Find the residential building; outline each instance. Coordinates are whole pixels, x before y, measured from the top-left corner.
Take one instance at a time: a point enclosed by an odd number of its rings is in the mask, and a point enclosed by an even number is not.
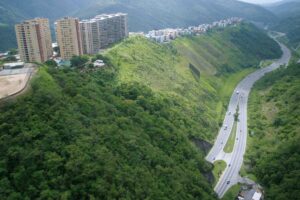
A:
[[[145,37],[160,43],[170,42],[172,40],[176,39],[177,37],[189,35],[198,35],[203,34],[210,30],[214,28],[223,28],[240,23],[242,20],[241,18],[233,17],[231,18],[222,20],[214,22],[211,24],[202,24],[198,26],[191,26],[187,28],[174,28],[176,29],[171,28],[158,30],[154,30],[150,31],[146,34],[145,33]]]
[[[51,33],[49,24],[49,20],[44,18],[36,18],[31,20],[27,20],[19,24],[15,25],[15,28],[18,46],[19,51],[21,60],[25,62],[44,62],[50,58],[53,53],[51,45],[52,44]]]
[[[82,34],[81,38],[83,45],[83,54],[96,54],[102,49],[108,46],[125,38],[129,36],[128,27],[128,23],[127,14],[121,13],[114,14],[106,14],[98,15],[92,19],[80,21],[80,29]]]
[[[66,17],[59,20],[55,22],[56,30],[56,36],[58,45],[60,50],[60,54],[63,60],[68,60],[72,58],[72,56],[78,56],[83,54],[83,51],[81,37],[81,33],[80,29],[79,20],[76,18]]]

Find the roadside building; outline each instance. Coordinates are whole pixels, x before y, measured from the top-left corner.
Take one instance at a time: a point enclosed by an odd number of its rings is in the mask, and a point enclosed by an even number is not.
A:
[[[15,28],[20,58],[23,62],[45,62],[51,57],[53,53],[51,43],[52,45],[51,30],[50,32],[49,20],[44,18],[34,18],[36,19],[27,20],[19,24],[15,25]]]
[[[56,29],[56,36],[58,45],[60,50],[60,54],[63,60],[68,60],[72,58],[72,56],[78,56],[83,54],[82,44],[81,37],[81,33],[80,29],[79,20],[76,18],[66,17],[56,21],[55,25]]]

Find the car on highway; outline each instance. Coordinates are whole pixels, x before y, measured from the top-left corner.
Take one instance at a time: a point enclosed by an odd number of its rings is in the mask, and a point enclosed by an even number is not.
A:
[[[227,185],[230,184],[230,181],[227,181]]]

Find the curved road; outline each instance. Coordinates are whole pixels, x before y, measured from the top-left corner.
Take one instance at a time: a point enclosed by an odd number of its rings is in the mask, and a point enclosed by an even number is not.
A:
[[[255,82],[262,78],[265,74],[270,72],[278,68],[282,65],[287,65],[291,57],[291,53],[289,49],[284,45],[279,43],[283,52],[282,57],[269,66],[265,68],[259,70],[249,75],[240,82],[236,88],[231,98],[228,108],[227,113],[224,120],[223,125],[219,133],[214,145],[209,153],[206,158],[210,162],[212,163],[218,160],[224,160],[227,164],[227,166],[214,189],[220,198],[223,197],[227,190],[232,186],[236,184],[241,181],[241,177],[239,176],[239,172],[242,166],[243,162],[243,157],[245,153],[246,149],[247,137],[248,130],[247,129],[247,112],[248,100],[249,94]],[[239,122],[237,123],[236,136],[234,147],[232,153],[228,154],[223,151],[229,137],[234,124],[234,114],[236,111],[237,107],[239,107]]]

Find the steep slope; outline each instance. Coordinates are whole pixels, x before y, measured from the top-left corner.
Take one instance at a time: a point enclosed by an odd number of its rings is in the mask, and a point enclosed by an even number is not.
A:
[[[212,140],[218,129],[218,115],[221,115],[223,102],[229,96],[237,82],[247,73],[254,69],[244,69],[237,64],[233,67],[233,71],[217,76],[209,70],[202,73],[202,67],[188,65],[192,57],[184,57],[176,48],[179,42],[164,45],[151,42],[143,38],[131,38],[115,46],[106,54],[105,59],[109,66],[104,69],[86,72],[76,69],[41,68],[32,83],[32,90],[25,96],[0,108],[0,196],[6,199],[151,199],[201,199],[205,200],[216,199],[211,186],[204,177],[211,171],[211,167],[204,160],[204,153],[190,141]],[[222,32],[211,33],[212,42],[222,49],[228,49],[223,53],[239,51],[246,56],[234,60],[247,58],[247,54],[258,63],[259,59],[274,58],[280,51],[274,42],[262,34],[248,46],[248,51],[242,50],[241,45],[225,35],[232,31],[234,37],[242,37],[250,30],[254,30],[248,34],[255,34],[258,30],[249,25],[231,28],[224,36],[224,43],[215,38],[222,38]],[[260,54],[254,56],[251,50],[255,45],[268,52],[273,50],[275,54],[266,55]],[[212,71],[219,71],[222,67],[217,64]],[[265,39],[274,45],[265,46]],[[207,48],[208,43],[202,44],[198,45]],[[214,55],[210,52],[211,57],[217,58],[218,54]],[[203,41],[208,37],[199,36]],[[221,101],[221,109],[216,108]],[[193,53],[200,56],[203,52]],[[218,63],[227,63],[226,59]],[[200,49],[194,46],[196,52]]]
[[[188,139],[186,133],[191,131],[189,119],[184,119],[176,110],[176,101],[155,95],[150,89],[140,85],[123,85],[119,87],[113,87],[114,73],[111,69],[90,73],[83,74],[78,70],[43,69],[32,83],[32,91],[25,97],[12,104],[0,109],[0,142],[1,146],[0,159],[0,195],[2,199],[148,199],[200,199],[211,200],[216,199],[210,185],[203,176],[210,168],[204,161],[204,155],[193,146]]]
[[[200,0],[167,0],[163,1],[151,0],[68,0],[61,1],[57,0],[50,1],[44,0],[26,0],[28,1],[16,0],[12,1],[8,0],[1,0],[0,7],[10,12],[8,13],[0,13],[0,17],[5,23],[10,20],[9,27],[21,19],[37,17],[47,17],[53,20],[63,16],[70,15],[82,17],[90,17],[100,13],[125,12],[129,14],[129,25],[130,31],[146,31],[152,29],[171,27],[183,27],[211,22],[215,20],[222,19],[233,16],[242,17],[250,20],[267,22],[272,21],[276,18],[273,14],[259,6],[244,3],[234,0],[218,0],[214,1]],[[4,33],[0,35],[0,43],[5,45],[0,45],[0,50],[4,50],[6,46],[14,47],[17,45],[4,40],[8,34]]]
[[[120,69],[118,76],[118,80],[122,83],[138,82],[146,85],[155,91],[162,92],[172,98],[176,98],[182,105],[182,111],[186,116],[194,119],[196,125],[198,119],[207,125],[204,127],[200,126],[190,135],[195,136],[201,136],[207,140],[211,140],[217,132],[218,127],[214,119],[220,119],[221,114],[231,93],[236,80],[232,80],[233,84],[229,90],[224,89],[222,83],[223,79],[232,78],[230,75],[241,70],[259,65],[260,60],[279,57],[281,53],[279,46],[262,32],[250,24],[242,24],[241,26],[228,28],[229,29],[213,32],[208,35],[189,38],[181,38],[170,44],[166,45],[162,45],[151,42],[143,38],[131,38],[111,49],[107,54]],[[216,98],[219,94],[222,98]]]
[[[245,161],[247,163],[248,171],[252,173],[257,177],[259,182],[263,184],[266,188],[266,193],[267,199],[277,200],[282,199],[299,199],[300,195],[300,186],[299,182],[300,176],[300,153],[299,149],[300,143],[300,109],[299,105],[300,93],[300,65],[293,65],[285,69],[281,69],[268,75],[256,84],[250,98],[250,105],[249,109],[250,113],[250,127],[249,148],[247,151],[247,157]]]

